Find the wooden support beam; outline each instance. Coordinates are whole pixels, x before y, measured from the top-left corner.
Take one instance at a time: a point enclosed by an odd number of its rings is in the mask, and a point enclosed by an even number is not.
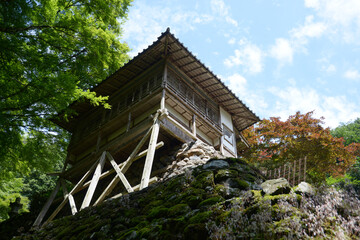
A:
[[[162,95],[160,105],[160,109],[163,110],[165,109],[165,100],[166,92],[165,87],[162,91]]]
[[[88,177],[92,172],[96,166],[98,162],[97,160],[84,175],[80,180],[74,187],[70,192],[69,194],[73,195],[73,193],[81,187],[83,183]],[[68,197],[66,197],[61,203],[58,207],[46,221],[44,224],[44,225],[46,224],[55,218],[59,211],[63,208],[66,203],[68,199]],[[59,186],[60,188],[60,183]]]
[[[60,179],[63,192],[64,196],[64,199],[68,198],[72,214],[73,215],[75,215],[77,212],[77,210],[74,198],[73,199],[73,195],[71,195],[68,193],[66,185],[64,180],[62,179]]]
[[[100,175],[100,179],[102,179],[106,177],[115,172],[115,171],[116,170],[113,169],[103,172],[101,176]],[[145,150],[139,153],[134,157],[133,162],[143,157],[147,154],[147,150]],[[74,194],[79,191],[80,191],[85,188],[89,186],[91,182],[92,181],[87,181],[89,182],[84,183],[84,185],[75,192],[74,193]],[[164,142],[159,142],[156,147],[156,149],[160,148],[160,147],[164,146]],[[118,165],[120,169],[124,164],[125,163],[121,163]]]
[[[122,167],[121,166],[121,170],[124,174],[133,162],[133,159],[137,154],[149,136],[153,128],[153,126],[151,126],[149,130],[148,130],[144,136],[140,141],[128,158],[124,163]],[[157,116],[156,117],[157,119]]]
[[[209,80],[214,79],[214,76],[210,76],[212,77],[209,77],[203,80],[196,82],[199,84],[201,84]]]
[[[120,180],[116,175],[112,180],[107,187],[96,201],[94,204],[94,207],[102,202],[103,202],[106,197],[107,196],[111,193],[113,189]],[[148,150],[145,150],[140,153],[134,158],[134,161],[146,155]],[[160,147],[164,146],[164,142],[160,142],[156,145],[156,149],[160,148]],[[138,185],[134,187],[133,188],[134,191],[139,190],[139,186],[141,185]],[[123,163],[118,165],[120,169],[123,165]],[[111,170],[111,173],[115,171],[113,170]],[[86,185],[85,183],[84,186]]]
[[[111,164],[115,170],[117,174],[117,175],[124,185],[126,189],[129,193],[134,191],[133,189],[127,180],[125,176],[121,171],[121,170],[118,165],[115,161],[114,159],[109,152],[106,152],[106,155]]]
[[[215,82],[217,83],[214,83],[204,87],[202,88],[205,89],[206,91],[206,89],[217,85],[221,85],[221,83],[219,82]]]
[[[179,66],[179,68],[183,70],[184,67],[188,66],[197,62],[198,61],[195,60],[191,61],[183,65]]]
[[[194,79],[197,77],[201,76],[205,74],[208,74],[208,71],[203,71],[205,72],[202,72],[196,75],[192,76],[193,80]]]
[[[87,192],[85,196],[82,204],[80,210],[81,210],[89,206],[94,193],[100,177],[105,161],[105,152],[103,152],[98,163],[94,172],[94,174]]]
[[[149,181],[153,162],[156,148],[157,138],[158,140],[159,128],[160,128],[158,119],[155,119],[152,131],[149,142],[148,151],[145,161],[143,172],[140,185],[140,190],[141,190],[149,185]]]
[[[40,212],[38,216],[33,224],[33,226],[37,227],[40,226],[41,223],[46,214],[58,192],[60,188],[60,180],[59,178],[55,187],[52,192],[47,201]]]
[[[193,139],[196,140],[197,138],[196,136],[184,127],[174,119],[170,116],[166,116],[166,120],[167,119],[173,124],[177,127],[181,129],[184,133]]]
[[[194,113],[192,120],[192,132],[195,137],[196,135],[196,116]]]
[[[190,57],[190,55],[186,55],[177,59],[173,59],[174,62],[185,59],[189,57]]]
[[[130,155],[127,160],[123,162],[121,167],[120,170],[123,174],[126,172],[131,165],[134,160],[135,157],[140,149],[146,141],[153,129],[154,125],[150,127],[150,128],[143,137]],[[112,191],[119,181],[120,179],[116,176],[115,176],[94,204],[95,205],[97,205],[103,201]],[[154,118],[155,121],[158,121],[158,114],[156,114]]]
[[[185,72],[184,70],[185,75],[186,74],[190,74],[189,73],[199,69],[203,67],[201,65],[199,66],[194,68],[190,70]]]

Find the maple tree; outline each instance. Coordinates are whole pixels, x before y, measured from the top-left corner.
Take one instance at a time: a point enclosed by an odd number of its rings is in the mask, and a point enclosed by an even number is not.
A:
[[[298,112],[294,115],[290,116],[286,121],[282,121],[277,117],[272,117],[269,119],[265,119],[255,126],[243,132],[244,136],[249,142],[252,147],[243,153],[243,157],[249,161],[258,165],[266,167],[270,169],[291,162],[307,157],[307,173],[318,179],[323,179],[328,175],[336,176],[344,174],[349,167],[354,164],[360,151],[360,143],[354,143],[344,146],[344,138],[337,138],[331,135],[330,129],[322,126],[324,118],[317,119],[313,117],[313,112],[309,112],[305,114]]]

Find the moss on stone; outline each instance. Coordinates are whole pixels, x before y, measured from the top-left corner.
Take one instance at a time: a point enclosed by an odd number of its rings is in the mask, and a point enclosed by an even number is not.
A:
[[[217,182],[217,183],[227,179],[228,178],[234,178],[238,176],[238,172],[235,170],[225,169],[221,169],[219,170],[218,170],[215,176],[215,182]]]
[[[197,188],[201,188],[203,189],[207,187],[208,186],[214,186],[214,173],[211,171],[205,171],[203,172],[197,176],[196,177],[195,182],[194,180],[191,184],[191,186]]]
[[[213,205],[219,202],[224,201],[224,200],[225,199],[220,196],[216,196],[209,198],[205,200],[200,203],[199,203],[198,207],[208,206],[209,205]]]
[[[190,223],[188,224],[201,223],[206,222],[208,219],[209,221],[209,219],[213,212],[211,211],[207,211],[205,212],[200,212],[191,217],[188,222]]]
[[[198,205],[199,203],[203,201],[203,198],[201,196],[195,195],[189,195],[191,196],[187,196],[184,200],[192,209],[195,209]]]
[[[155,207],[148,212],[150,213],[146,216],[150,219],[156,218],[168,216],[167,215],[169,209],[165,207],[161,206],[157,206],[159,207]]]
[[[185,214],[190,211],[191,211],[191,209],[187,204],[181,203],[183,204],[178,204],[168,209],[168,216],[171,217],[179,215]]]

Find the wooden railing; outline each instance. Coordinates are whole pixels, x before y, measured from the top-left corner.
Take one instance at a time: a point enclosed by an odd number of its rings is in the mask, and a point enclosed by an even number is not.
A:
[[[303,181],[305,182],[306,180],[306,168],[307,158],[305,157],[296,161],[287,163],[277,168],[271,169],[266,169],[262,171],[263,173],[268,179],[283,178],[287,179],[291,186],[295,186],[299,184],[299,183]]]

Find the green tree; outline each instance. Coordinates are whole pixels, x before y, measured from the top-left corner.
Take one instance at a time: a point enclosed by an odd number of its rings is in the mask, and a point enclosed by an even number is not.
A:
[[[64,109],[74,100],[89,101],[95,105],[101,104],[107,108],[111,107],[106,103],[107,96],[98,96],[89,90],[124,64],[128,59],[128,45],[120,41],[122,31],[121,26],[127,15],[131,0],[0,0],[0,181],[0,220],[6,218],[6,212],[9,202],[14,200],[26,186],[34,186],[38,183],[30,183],[23,179],[31,173],[49,171],[64,161],[69,134],[53,124],[49,119]],[[77,113],[67,112],[65,114],[68,118]],[[31,198],[32,194],[26,191],[25,195]],[[26,198],[22,196],[22,200],[26,203]]]
[[[263,119],[256,127],[247,130],[244,134],[252,146],[248,151],[244,153],[244,157],[250,161],[257,163],[263,166],[274,167],[302,158],[307,157],[307,173],[319,180],[324,180],[327,175],[342,175],[350,166],[354,164],[360,145],[354,143],[347,146],[344,145],[344,139],[333,137],[330,133],[330,128],[322,128],[323,119],[318,119],[313,117],[313,112],[302,114],[298,112],[294,115],[290,116],[286,121],[282,121],[278,118]]]
[[[345,141],[345,145],[348,145],[352,143],[360,143],[360,117],[353,122],[346,124],[342,124],[338,127],[331,131],[331,134],[335,137],[343,137]]]
[[[119,40],[122,32],[121,25],[126,16],[131,0],[0,0],[0,128],[0,180],[10,176],[14,172],[23,172],[34,167],[51,167],[45,159],[51,158],[37,155],[50,152],[43,149],[47,144],[43,142],[48,140],[52,144],[60,140],[57,135],[64,136],[60,129],[53,125],[48,119],[74,101],[84,97],[95,105],[104,104],[105,107],[109,107],[105,102],[107,96],[97,96],[88,90],[119,68],[128,58],[126,53],[129,49],[127,45]]]
[[[345,144],[349,146],[356,143],[360,145],[360,118],[359,118],[352,122],[346,124],[342,124],[338,127],[331,131],[331,134],[336,137],[341,137],[345,140]],[[356,188],[360,193],[360,154],[358,154],[356,163],[349,169],[348,168],[347,174],[344,178],[332,180],[334,181],[344,185],[345,184],[349,184]]]

